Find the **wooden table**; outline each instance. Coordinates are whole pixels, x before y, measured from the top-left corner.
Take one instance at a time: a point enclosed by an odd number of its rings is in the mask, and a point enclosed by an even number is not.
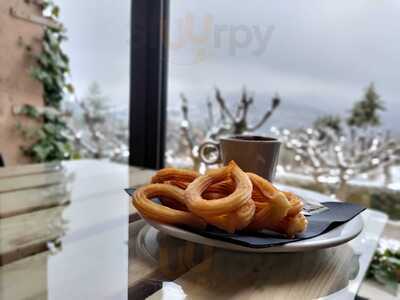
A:
[[[365,228],[358,238],[342,246],[313,252],[292,254],[250,254],[226,251],[179,240],[164,235],[146,224],[136,213],[123,189],[138,186],[148,182],[154,171],[101,161],[80,160],[59,164],[33,165],[24,167],[0,168],[0,299],[141,299],[149,295],[153,299],[267,299],[306,299],[326,297],[330,299],[353,299],[362,281],[386,221],[385,214],[370,210],[363,213]]]

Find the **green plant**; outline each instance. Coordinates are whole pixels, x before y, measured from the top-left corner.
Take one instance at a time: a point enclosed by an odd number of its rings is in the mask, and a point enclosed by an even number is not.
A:
[[[375,192],[370,195],[370,207],[377,210],[385,212],[389,217],[390,219],[398,221],[400,220],[400,192],[396,191],[387,192],[385,191],[378,191],[380,192]]]
[[[340,116],[339,116],[325,115],[327,116],[323,116],[314,121],[313,126],[318,129],[320,128],[325,129],[323,128],[328,128],[332,130],[333,130],[339,134],[343,132],[343,128],[341,122],[342,122]]]
[[[339,134],[341,134],[345,128],[344,125],[348,125],[350,127],[363,128],[367,128],[368,126],[375,127],[381,125],[381,118],[379,112],[384,111],[385,109],[384,102],[377,93],[374,84],[370,83],[366,89],[364,94],[361,100],[355,103],[352,108],[350,114],[346,120],[345,124],[340,116],[330,115],[326,115],[319,118],[315,120],[313,124],[315,129],[322,129],[327,128],[332,130]]]
[[[347,125],[362,128],[370,126],[379,126],[381,123],[381,119],[378,113],[385,110],[384,104],[380,97],[376,92],[375,87],[372,82],[367,88],[363,97],[359,102],[355,103],[353,107],[351,112],[351,116],[347,120]]]
[[[17,127],[26,139],[34,141],[34,143],[28,147],[22,147],[22,151],[35,162],[43,162],[68,159],[76,157],[67,137],[63,133],[66,129],[66,124],[56,113],[49,111],[40,112],[34,107],[26,104],[21,110],[20,114],[30,117],[41,122],[41,126],[37,128],[24,127],[19,123],[17,123]]]
[[[42,50],[40,54],[36,55],[32,53],[32,47],[29,45],[25,46],[26,50],[34,57],[35,65],[31,70],[31,74],[33,78],[41,82],[43,87],[43,99],[46,107],[50,107],[60,112],[62,102],[66,92],[73,93],[73,86],[67,82],[67,75],[69,72],[69,60],[67,55],[63,51],[61,47],[62,42],[66,40],[65,29],[57,20],[60,9],[51,0],[41,2],[42,10],[50,19],[56,22],[57,26],[45,28],[42,43]],[[24,136],[32,141],[31,145],[22,148],[24,154],[28,156],[35,162],[44,162],[58,160],[69,159],[73,157],[73,151],[70,140],[63,133],[66,129],[66,124],[63,120],[60,113],[40,113],[32,106],[26,105],[22,107],[19,113],[33,119],[37,120],[41,125],[41,127],[34,129],[23,128],[20,123],[17,126]]]
[[[367,274],[369,278],[373,279],[382,284],[392,291],[396,291],[399,283],[400,283],[400,250],[386,249],[378,249],[375,254],[372,261]]]

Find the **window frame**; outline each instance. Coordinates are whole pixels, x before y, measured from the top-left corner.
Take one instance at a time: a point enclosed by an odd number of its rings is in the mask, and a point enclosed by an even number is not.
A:
[[[132,0],[131,15],[131,54],[130,79],[129,148],[130,152],[129,165],[155,169],[164,168],[165,160],[165,148],[167,101],[168,43],[169,15],[169,0]]]

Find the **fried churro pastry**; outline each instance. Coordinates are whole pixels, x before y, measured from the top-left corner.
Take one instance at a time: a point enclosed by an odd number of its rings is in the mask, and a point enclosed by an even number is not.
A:
[[[185,190],[189,184],[191,182],[200,175],[197,172],[189,170],[170,168],[165,168],[159,171],[151,178],[151,183],[163,183],[181,188],[181,189]],[[182,203],[169,199],[165,197],[159,197],[162,204],[168,207],[175,209],[184,211],[188,211],[187,207]]]
[[[181,204],[184,204],[184,191],[174,186],[165,184],[151,184],[136,190],[133,196],[133,204],[144,217],[163,223],[169,224],[186,225],[195,228],[205,228],[206,224],[204,220],[190,212],[183,211],[171,208],[151,201],[150,199],[156,197],[165,197],[171,201],[175,201]]]
[[[205,175],[198,177],[189,185],[185,191],[185,201],[190,211],[202,216],[212,216],[229,213],[244,205],[251,198],[252,184],[248,176],[232,161],[227,167],[211,171]],[[203,192],[212,184],[222,181],[227,178],[231,174],[232,179],[235,183],[235,189],[232,193],[225,197],[217,199],[211,201],[207,200],[202,197]]]
[[[133,199],[133,203],[143,217],[167,224],[184,225],[196,228],[205,228],[209,224],[230,233],[240,230],[255,231],[266,229],[293,236],[302,232],[306,229],[308,221],[302,213],[303,203],[299,197],[290,192],[282,192],[267,180],[253,173],[245,173],[233,161],[224,167],[208,171],[204,176],[193,171],[170,168],[159,170],[153,178],[150,185],[142,187],[135,192]],[[161,204],[151,201],[155,196],[160,200]]]
[[[253,184],[253,198],[255,193],[257,198],[256,207],[256,212],[252,221],[246,229],[249,230],[258,230],[267,229],[279,232],[289,236],[293,236],[304,231],[307,226],[307,220],[301,212],[303,207],[303,202],[295,194],[288,192],[281,192],[266,180],[255,174],[249,173],[248,174]]]
[[[290,208],[290,204],[285,195],[280,192],[276,192],[278,193],[274,194],[265,207],[256,212],[255,216],[250,224],[249,223],[248,229],[252,230],[271,229],[276,226],[286,217],[288,212]]]
[[[291,207],[289,210],[287,215],[292,217],[298,215],[302,210],[304,206],[304,205],[300,198],[293,193],[289,192],[283,192],[289,200]]]
[[[172,183],[172,184],[177,183],[183,182],[184,183],[189,183],[191,182],[199,176],[199,173],[189,170],[170,168],[165,168],[160,170],[152,177],[151,182],[152,183],[164,183],[168,181]]]
[[[207,188],[202,195],[204,199],[211,200],[222,198],[232,193],[235,189],[235,183],[231,180],[230,179],[212,185]]]
[[[284,218],[280,223],[270,229],[288,235],[289,237],[293,237],[297,234],[303,232],[306,228],[308,224],[308,222],[304,215],[302,213],[298,213],[298,214],[292,217],[289,216]]]
[[[251,221],[255,211],[255,206],[251,198],[252,185],[249,179],[243,171],[232,161],[227,167],[211,171],[204,175],[199,177],[190,184],[185,192],[185,200],[189,210],[205,219],[209,223],[219,228],[231,233],[246,227]],[[210,198],[207,199],[202,196],[205,191]]]

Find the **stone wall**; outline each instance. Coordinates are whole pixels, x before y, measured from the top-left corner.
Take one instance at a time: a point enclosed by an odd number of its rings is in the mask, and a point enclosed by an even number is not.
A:
[[[41,16],[41,9],[33,1],[15,0],[1,0],[0,3],[0,152],[4,159],[6,165],[14,165],[18,164],[29,163],[28,159],[21,154],[20,146],[25,145],[20,133],[16,129],[17,118],[13,113],[13,108],[18,107],[24,104],[31,104],[35,106],[43,106],[42,89],[42,84],[30,77],[30,70],[34,63],[31,57],[20,43],[32,45],[35,53],[40,52],[41,39],[43,35],[43,27],[38,24],[12,16],[9,10],[13,9],[23,16]],[[22,124],[28,125],[29,120],[19,118]]]

